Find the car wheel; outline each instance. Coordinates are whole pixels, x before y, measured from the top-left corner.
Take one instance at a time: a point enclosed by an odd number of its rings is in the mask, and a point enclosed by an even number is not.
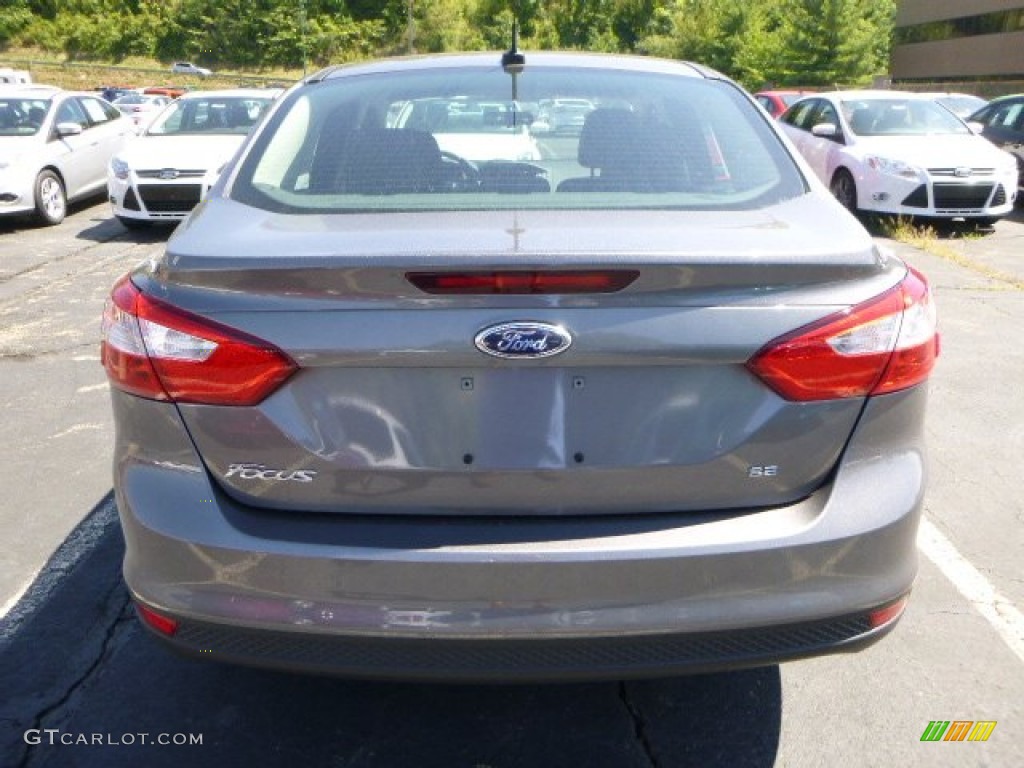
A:
[[[148,229],[150,225],[149,221],[127,217],[117,216],[118,221],[127,229],[132,230],[139,230]]]
[[[36,179],[34,197],[37,216],[45,223],[49,225],[56,225],[62,222],[67,212],[67,201],[64,186],[60,179],[53,171],[43,170]]]
[[[857,193],[855,181],[850,173],[844,169],[839,169],[833,177],[830,185],[830,189],[835,198],[846,208],[852,213],[856,214],[858,212],[857,203]]]

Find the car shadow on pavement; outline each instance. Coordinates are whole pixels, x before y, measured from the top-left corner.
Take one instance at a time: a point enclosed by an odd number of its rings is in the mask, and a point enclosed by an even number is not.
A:
[[[770,766],[775,764],[781,728],[782,683],[778,667],[646,681],[535,685],[457,685],[354,681],[252,669],[178,657],[162,648],[138,626],[120,576],[123,543],[112,498],[109,494],[68,538],[15,608],[0,621],[0,661],[5,695],[0,703],[0,750],[14,766],[152,766],[296,765],[493,767],[518,766]]]
[[[44,224],[30,213],[0,216],[0,235],[17,233],[28,230],[45,230],[50,229],[51,225]],[[69,217],[102,203],[102,198],[91,197],[68,204],[67,213]],[[65,221],[60,224],[52,225],[55,229],[65,225]]]
[[[133,243],[165,243],[173,232],[178,222],[171,224],[155,224],[136,229],[128,229],[116,219],[112,217],[96,217],[92,220],[96,223],[83,229],[75,235],[78,239],[94,242],[108,242],[115,239]]]
[[[97,206],[97,212],[89,220],[94,223],[85,227],[74,236],[78,239],[90,242],[103,243],[118,239],[129,242],[144,243],[165,243],[177,226],[177,221],[165,224],[158,223],[138,229],[128,229],[116,219],[106,214],[106,208],[98,208],[104,201],[89,199],[69,204],[68,211],[69,217]],[[15,235],[28,230],[46,230],[50,228],[35,220],[29,215],[0,217],[0,236],[8,234]],[[66,221],[61,224],[55,225],[54,230],[64,226],[72,226]]]

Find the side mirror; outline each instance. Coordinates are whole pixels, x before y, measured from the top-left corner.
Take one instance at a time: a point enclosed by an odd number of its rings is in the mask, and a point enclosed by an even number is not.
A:
[[[833,139],[836,138],[839,132],[837,126],[831,123],[822,123],[812,126],[811,133],[815,136]]]
[[[81,135],[83,131],[81,124],[70,122],[61,122],[56,125],[56,132],[59,137],[63,137]]]
[[[983,133],[985,126],[984,124],[976,121],[967,121],[967,125],[972,134],[980,135]]]

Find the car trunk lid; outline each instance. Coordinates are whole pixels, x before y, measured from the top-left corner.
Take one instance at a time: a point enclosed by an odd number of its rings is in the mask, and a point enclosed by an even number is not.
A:
[[[880,256],[855,221],[823,242],[814,224],[817,202],[808,197],[763,211],[719,213],[651,211],[493,212],[326,216],[259,215],[223,200],[193,218],[169,244],[167,256],[133,278],[147,294],[264,340],[294,359],[299,370],[265,400],[249,407],[179,403],[180,412],[209,470],[226,493],[253,506],[288,510],[356,513],[498,515],[620,514],[663,511],[740,509],[789,503],[808,494],[828,477],[856,423],[864,398],[790,403],[752,374],[745,364],[771,339],[887,291],[906,273],[902,263]],[[539,275],[551,272],[628,275],[628,286],[605,292],[428,294],[409,273]],[[510,323],[557,328],[569,343],[555,355],[493,355],[474,342]],[[216,251],[216,227],[232,226],[233,253]]]

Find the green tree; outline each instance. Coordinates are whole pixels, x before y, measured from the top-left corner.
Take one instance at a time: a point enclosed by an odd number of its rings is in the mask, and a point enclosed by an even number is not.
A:
[[[728,0],[675,0],[663,10],[660,24],[656,15],[653,33],[641,41],[642,48],[656,55],[694,61],[730,74],[737,54],[742,44],[748,16],[764,0],[750,0],[743,4]]]
[[[611,10],[611,26],[620,48],[625,51],[637,51],[640,41],[652,30],[652,22],[658,16],[657,12],[666,6],[665,0],[615,0]]]
[[[168,16],[165,23],[158,31],[153,53],[156,58],[166,61],[178,59],[207,59],[199,55],[209,50],[206,40],[205,24],[212,23],[212,19],[206,12],[209,3],[205,0],[175,0],[168,4]]]
[[[471,20],[480,33],[483,43],[483,47],[489,50],[502,50],[510,48],[513,22],[518,20],[521,47],[529,48],[551,47],[538,45],[536,40],[538,16],[542,10],[544,4],[539,0],[477,0]]]
[[[872,76],[888,69],[888,59],[895,0],[783,0],[781,7],[784,24],[781,37],[782,46],[778,60],[777,79],[783,82],[799,82],[810,85],[861,84],[870,81]]]
[[[896,0],[579,0],[0,0],[0,45],[23,44],[65,53],[69,56],[119,59],[129,55],[151,56],[161,60],[190,59],[212,67],[298,66],[305,61],[318,65],[417,49],[424,52],[508,48],[513,21],[518,19],[523,49],[570,49],[600,51],[633,51],[699,62],[724,72],[752,88],[766,83],[819,85],[862,83],[887,69]]]
[[[781,10],[776,2],[760,2],[750,7],[742,32],[742,42],[735,54],[730,75],[753,91],[769,85],[773,86],[800,85],[802,81],[780,79],[778,69],[779,52],[783,46],[784,24]]]
[[[320,15],[311,20],[309,26],[309,61],[317,66],[323,66],[371,57],[380,53],[384,49],[386,38],[386,26],[381,20],[356,20],[346,17],[336,17],[328,15]]]
[[[11,0],[11,2],[0,9],[0,47],[5,46],[10,40],[27,27],[33,20],[33,15],[26,0]]]
[[[537,18],[540,24],[554,31],[557,39],[556,47],[583,50],[607,50],[609,44],[614,38],[612,19],[615,5],[614,0],[550,0],[539,10]]]
[[[414,7],[415,35],[413,43],[415,50],[422,52],[436,52],[480,49],[484,47],[484,38],[472,23],[475,7],[473,0],[417,0]]]
[[[652,9],[647,36],[638,41],[637,47],[652,54],[696,61],[721,71],[751,88],[758,88],[768,82],[778,85],[803,85],[858,84],[887,69],[895,0],[748,0],[744,3],[727,0],[673,0],[662,7]]]
[[[33,14],[42,18],[52,20],[56,18],[59,8],[59,0],[28,0],[28,5],[30,10]]]

